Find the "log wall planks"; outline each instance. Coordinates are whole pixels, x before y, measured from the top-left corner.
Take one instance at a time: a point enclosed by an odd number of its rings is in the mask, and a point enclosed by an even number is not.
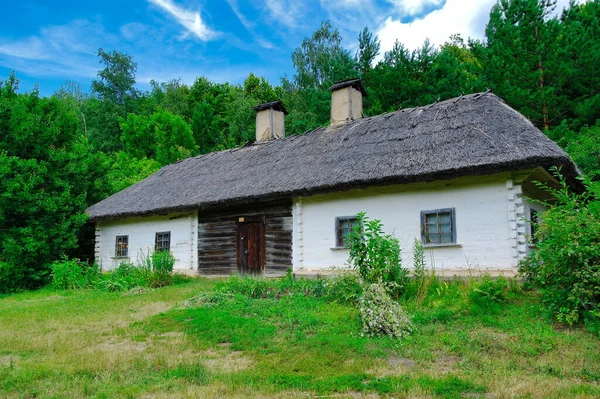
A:
[[[265,276],[277,276],[284,275],[287,269],[292,267],[292,201],[258,208],[240,208],[209,212],[198,212],[198,272],[202,275],[229,275],[238,272],[237,257],[237,227],[239,218],[249,219],[259,217],[264,217],[266,250],[265,269]]]

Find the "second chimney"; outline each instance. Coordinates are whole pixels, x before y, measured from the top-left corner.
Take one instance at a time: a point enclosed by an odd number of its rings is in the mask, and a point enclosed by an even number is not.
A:
[[[267,102],[253,107],[256,112],[256,142],[266,141],[274,139],[281,139],[285,137],[285,130],[284,117],[288,112],[280,101]]]
[[[344,124],[350,121],[363,118],[363,104],[362,99],[367,95],[360,79],[356,78],[342,81],[336,83],[329,88],[332,92],[331,107],[331,126]]]

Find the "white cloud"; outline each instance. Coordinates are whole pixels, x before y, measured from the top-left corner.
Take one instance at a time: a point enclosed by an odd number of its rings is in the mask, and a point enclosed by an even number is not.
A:
[[[255,23],[247,19],[244,14],[240,11],[239,7],[238,0],[226,0],[232,10],[237,17],[244,26],[246,29],[251,30],[255,25]]]
[[[262,47],[268,49],[274,49],[275,45],[271,42],[256,33],[256,29],[254,29],[256,24],[252,21],[248,20],[244,14],[240,11],[239,6],[238,0],[226,0],[232,10],[244,27],[251,33],[254,38],[255,42]]]
[[[443,2],[443,0],[386,0],[391,4],[397,9],[402,16],[412,16],[420,14],[425,9],[429,7],[436,7],[440,6]]]
[[[132,40],[137,38],[145,34],[149,30],[148,26],[138,22],[133,22],[123,25],[120,29],[121,35],[127,39]]]
[[[75,20],[65,25],[54,25],[41,28],[39,34],[14,40],[4,38],[0,38],[0,65],[26,73],[34,75],[47,76],[58,76],[65,75],[69,76],[92,77],[96,75],[97,69],[97,60],[93,57],[97,50],[102,45],[98,38],[112,40],[112,36],[106,33],[102,25],[98,23],[93,23],[86,20]]]
[[[332,24],[342,32],[345,39],[350,39],[354,42],[359,31],[363,29],[366,25],[377,26],[381,21],[381,16],[382,12],[378,8],[373,0],[320,0],[320,6],[327,11],[328,17]],[[346,37],[349,33],[352,37]]]
[[[298,20],[302,18],[302,14],[301,10],[302,6],[302,1],[296,0],[264,0],[264,6],[272,19],[290,28],[295,28],[298,24]]]
[[[483,39],[485,27],[489,19],[489,13],[496,0],[447,0],[443,7],[435,10],[420,18],[415,19],[410,22],[405,23],[389,15],[377,31],[380,40],[382,53],[391,49],[396,39],[410,49],[421,47],[424,41],[429,38],[432,44],[438,46],[444,44],[452,34],[460,34],[464,38]],[[436,0],[405,0],[394,3],[404,3],[405,8],[416,10],[420,6],[427,4],[432,5]],[[559,14],[569,4],[569,0],[558,0],[555,13]]]
[[[173,3],[173,0],[147,0],[151,3],[157,6],[172,17],[189,32],[205,42],[213,38],[217,33],[213,31],[203,22],[199,12],[187,10]]]

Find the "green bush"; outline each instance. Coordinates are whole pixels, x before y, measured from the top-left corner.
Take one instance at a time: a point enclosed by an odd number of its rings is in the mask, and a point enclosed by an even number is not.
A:
[[[150,284],[153,287],[160,287],[172,284],[172,275],[175,261],[174,257],[170,251],[156,251],[152,253],[151,260],[152,277]]]
[[[51,266],[52,285],[56,288],[65,290],[69,289],[86,288],[94,286],[100,277],[100,271],[97,265],[89,265],[76,259],[72,259],[64,258],[64,259],[53,262]]]
[[[127,291],[139,287],[145,287],[149,286],[152,279],[152,274],[151,269],[142,264],[138,265],[131,263],[123,262],[113,270],[106,274],[98,284],[98,288],[110,291]]]
[[[600,321],[600,203],[596,194],[589,191],[579,195],[570,191],[564,179],[555,171],[560,184],[560,189],[554,189],[540,184],[541,188],[553,195],[557,201],[554,205],[545,204],[551,208],[543,214],[541,223],[536,230],[537,250],[533,252],[520,264],[519,271],[529,285],[540,288],[543,301],[557,320],[571,324],[583,322],[594,324]]]
[[[31,289],[40,288],[47,279],[47,273],[45,270],[29,268],[22,265],[19,268],[7,262],[0,261],[0,294],[4,294],[13,293],[23,289]],[[38,276],[33,278],[32,275]]]
[[[401,260],[400,247],[398,239],[388,234],[384,234],[382,229],[383,225],[379,219],[371,220],[362,212],[357,215],[357,223],[349,235],[349,247],[350,251],[349,260],[350,265],[357,270],[366,283],[377,283],[384,284],[392,296],[397,298],[404,292],[408,279],[408,270],[401,267]]]
[[[354,271],[349,270],[347,271],[338,271],[334,274],[325,280],[324,285],[325,292],[324,296],[327,300],[345,304],[358,304],[359,300],[363,293],[363,281],[361,275]]]
[[[389,296],[385,287],[383,284],[370,284],[365,289],[364,293],[359,302],[359,310],[364,334],[371,336],[379,336],[386,335],[395,338],[401,338],[409,334],[413,331],[413,325],[409,317],[400,304],[395,301]]]
[[[135,288],[142,287],[148,287],[157,288],[173,284],[173,270],[175,259],[170,251],[159,251],[151,253],[141,253],[136,264],[126,262],[122,263],[116,268],[103,276],[102,280],[97,284],[98,288],[110,291],[128,291]]]
[[[476,279],[471,282],[471,286],[469,292],[469,300],[472,312],[477,313],[492,313],[498,310],[498,305],[506,300],[506,296],[508,289],[508,284],[506,279],[502,277],[494,278],[488,275],[484,275],[482,278]]]
[[[421,240],[415,238],[413,246],[413,278],[408,285],[405,296],[414,297],[417,305],[421,305],[426,297],[431,287],[435,280],[435,273],[432,271],[428,271],[426,267],[425,256],[425,250]]]

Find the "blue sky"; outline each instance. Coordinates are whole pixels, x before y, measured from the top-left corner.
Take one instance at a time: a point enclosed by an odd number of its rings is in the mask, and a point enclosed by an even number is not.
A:
[[[50,95],[68,80],[81,84],[83,91],[88,91],[91,81],[102,67],[96,54],[98,49],[117,50],[133,56],[138,65],[137,78],[139,88],[147,89],[150,80],[164,81],[177,78],[190,85],[198,75],[219,82],[241,83],[250,72],[263,76],[276,85],[284,74],[292,76],[294,72],[291,60],[291,52],[325,20],[329,20],[342,34],[346,48],[354,52],[358,33],[366,25],[381,38],[382,50],[389,50],[397,38],[411,49],[417,47],[428,37],[437,45],[443,44],[450,34],[459,33],[466,37],[481,38],[493,0],[262,0],[258,1],[236,0],[115,0],[94,1],[84,0],[24,0],[7,2],[3,6],[4,16],[0,29],[0,80],[4,80],[13,69],[21,81],[21,91],[29,91],[38,82],[42,95]],[[567,4],[569,0],[559,0],[559,9]]]

